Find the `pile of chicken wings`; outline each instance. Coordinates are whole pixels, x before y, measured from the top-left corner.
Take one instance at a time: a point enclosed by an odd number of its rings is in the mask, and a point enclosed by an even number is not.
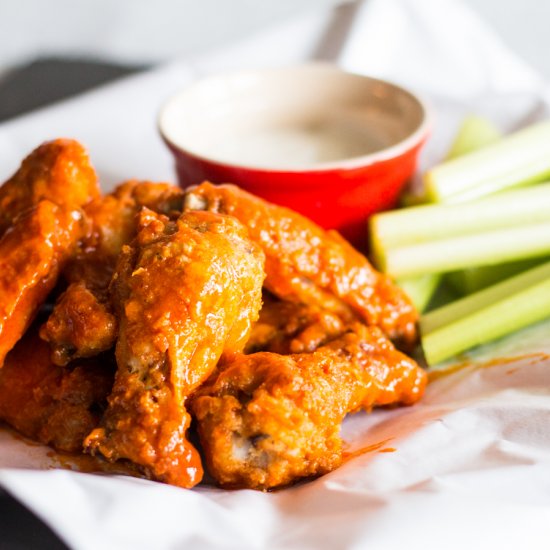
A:
[[[415,343],[417,314],[408,297],[336,232],[324,230],[295,212],[266,202],[232,185],[203,184],[185,191],[166,183],[127,181],[103,196],[86,150],[76,141],[60,139],[43,144],[24,159],[20,168],[0,189],[0,418],[26,436],[61,451],[92,454],[110,462],[125,461],[146,477],[186,488],[201,482],[204,462],[218,485],[266,490],[331,471],[343,461],[340,425],[346,414],[379,406],[414,403],[421,397],[427,380],[423,369],[394,346],[406,347]],[[188,440],[190,432],[198,433],[199,445]]]

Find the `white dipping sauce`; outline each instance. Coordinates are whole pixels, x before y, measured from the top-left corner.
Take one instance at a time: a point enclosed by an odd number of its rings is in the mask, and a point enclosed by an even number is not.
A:
[[[365,155],[384,148],[390,140],[388,135],[382,136],[378,125],[376,134],[365,126],[348,121],[334,120],[322,120],[307,125],[283,127],[270,127],[241,130],[235,133],[233,139],[220,139],[210,144],[210,150],[213,156],[220,161],[234,164],[269,167],[289,168],[341,160]]]

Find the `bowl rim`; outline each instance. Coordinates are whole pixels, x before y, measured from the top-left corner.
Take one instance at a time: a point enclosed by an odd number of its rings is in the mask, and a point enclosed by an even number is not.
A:
[[[157,128],[162,138],[175,155],[185,155],[201,162],[215,165],[235,170],[250,171],[277,174],[323,172],[339,170],[353,170],[366,167],[400,157],[423,142],[430,133],[432,124],[432,117],[429,105],[423,96],[391,81],[374,77],[345,69],[333,63],[315,61],[279,67],[245,70],[238,70],[214,74],[194,81],[182,89],[168,97],[161,105],[157,118]],[[232,78],[243,78],[300,71],[313,71],[315,70],[330,70],[336,73],[358,77],[379,85],[392,88],[397,91],[408,96],[418,105],[421,115],[420,122],[414,131],[401,140],[385,148],[363,155],[340,159],[331,161],[288,166],[278,166],[256,165],[252,163],[232,162],[194,151],[179,144],[174,140],[170,138],[164,126],[168,110],[193,88],[206,83]]]

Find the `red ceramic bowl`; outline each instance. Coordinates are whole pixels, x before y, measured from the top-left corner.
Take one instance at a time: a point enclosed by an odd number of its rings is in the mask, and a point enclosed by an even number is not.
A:
[[[387,82],[346,72],[327,64],[310,64],[296,67],[210,77],[195,84],[170,99],[161,110],[159,121],[161,135],[174,155],[179,182],[183,188],[208,180],[215,183],[234,183],[270,201],[295,209],[327,228],[336,229],[358,246],[366,240],[366,220],[370,214],[394,206],[404,185],[414,171],[418,153],[428,134],[428,112],[422,101],[406,90]]]

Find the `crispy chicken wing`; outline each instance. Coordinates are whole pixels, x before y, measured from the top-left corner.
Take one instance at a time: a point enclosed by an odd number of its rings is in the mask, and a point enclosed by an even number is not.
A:
[[[33,207],[44,198],[57,205],[77,208],[87,203],[100,194],[96,173],[91,165],[85,149],[75,140],[58,139],[42,144],[24,159],[20,168],[0,189],[0,236],[6,231],[20,214]]]
[[[412,404],[421,397],[426,381],[425,373],[415,362],[395,349],[378,328],[370,328],[357,324],[352,331],[309,354],[280,355],[266,352],[239,356],[226,363],[216,379],[203,386],[192,400],[191,409],[197,420],[199,433],[209,471],[222,486],[267,489],[288,484],[300,478],[317,475],[334,470],[342,461],[342,442],[339,435],[341,421],[348,412],[396,403]]]
[[[141,466],[146,473],[156,479],[184,487],[192,486],[200,481],[202,474],[200,459],[195,449],[185,438],[191,420],[185,406],[187,396],[211,374],[221,356],[230,357],[243,349],[260,308],[264,258],[260,249],[248,239],[246,229],[234,218],[207,212],[186,213],[174,222],[145,208],[140,215],[139,232],[131,245],[124,247],[113,281],[115,298],[120,315],[120,328],[116,351],[118,367],[114,388],[100,428],[93,431],[86,441],[87,452],[100,453],[110,461],[126,458]]]
[[[78,212],[65,210],[44,199],[32,211],[27,211],[16,220],[4,234],[0,240],[0,366],[8,352],[22,336],[33,320],[40,307],[56,283],[60,270],[67,258],[72,252],[81,233],[81,218]]]
[[[180,188],[166,183],[143,182],[132,180],[120,185],[110,194],[96,199],[83,208],[89,224],[88,233],[82,244],[80,252],[63,272],[70,283],[67,289],[59,298],[50,317],[41,330],[41,337],[50,343],[54,364],[65,365],[76,358],[93,356],[114,346],[117,330],[117,322],[108,292],[108,288],[117,259],[124,245],[129,243],[136,233],[136,216],[143,206],[167,215],[182,209],[183,193]]]
[[[41,303],[54,286],[60,271],[68,257],[76,251],[76,244],[82,233],[83,227],[78,209],[100,194],[97,177],[84,148],[74,140],[60,139],[44,143],[24,159],[19,169],[0,189],[0,260],[0,365],[9,350],[22,335],[32,320]]]
[[[106,405],[106,399],[112,387],[115,369],[114,358],[105,357],[77,362],[68,369],[59,368],[50,362],[47,344],[39,339],[37,330],[34,325],[7,356],[3,367],[0,371],[0,419],[5,421],[26,436],[61,451],[74,452],[81,451],[84,438],[98,424],[102,410]]]
[[[245,348],[245,353],[253,353],[261,351],[268,351],[281,354],[311,352],[345,332],[347,327],[340,317],[333,313],[320,308],[316,306],[278,300],[268,293],[264,291],[262,308],[257,322],[253,325],[251,335]]]
[[[59,297],[50,316],[40,330],[40,337],[51,345],[51,361],[58,366],[64,366],[77,358],[92,357],[113,347],[118,323],[106,294],[95,293],[88,289],[85,282],[77,282],[71,284]]]
[[[357,251],[335,231],[326,231],[304,217],[288,209],[271,204],[232,185],[216,186],[206,182],[186,192],[185,207],[189,210],[209,210],[234,216],[249,228],[251,238],[263,248],[266,256],[266,288],[283,300],[316,305],[334,313],[347,322],[357,316],[369,325],[380,327],[390,338],[410,343],[416,339],[417,312],[408,297],[386,276],[376,271],[364,256]]]

